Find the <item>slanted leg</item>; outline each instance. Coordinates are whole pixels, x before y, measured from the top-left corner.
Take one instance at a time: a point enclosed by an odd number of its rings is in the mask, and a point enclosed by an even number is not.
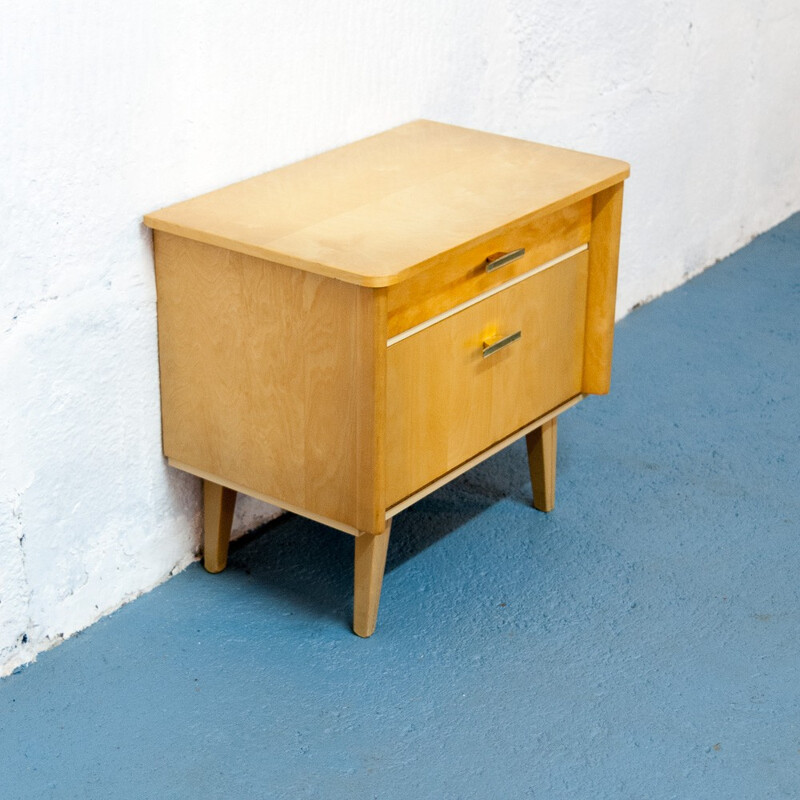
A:
[[[207,480],[203,480],[204,506],[204,566],[207,571],[213,573],[221,572],[226,565],[231,530],[236,498],[236,491]]]
[[[355,538],[354,602],[353,629],[356,634],[362,637],[369,637],[375,631],[383,577],[390,533],[391,521],[387,521],[385,531],[380,534],[363,533]]]
[[[555,503],[556,463],[557,437],[557,417],[555,417],[527,435],[526,439],[534,507],[545,512],[553,510]]]

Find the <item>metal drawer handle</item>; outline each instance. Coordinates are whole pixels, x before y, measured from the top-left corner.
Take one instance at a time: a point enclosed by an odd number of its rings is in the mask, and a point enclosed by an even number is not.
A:
[[[500,268],[524,256],[525,252],[525,248],[520,248],[507,253],[496,253],[487,257],[485,263],[486,272],[491,272]]]
[[[521,330],[500,338],[495,338],[487,342],[484,342],[482,354],[483,358],[486,358],[521,338]]]

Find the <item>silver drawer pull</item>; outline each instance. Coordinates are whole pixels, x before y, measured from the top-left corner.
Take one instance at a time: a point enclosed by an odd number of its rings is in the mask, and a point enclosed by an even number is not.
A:
[[[486,358],[521,338],[521,330],[504,337],[493,339],[487,342],[484,342],[482,354],[483,358]]]
[[[491,272],[504,266],[524,256],[525,252],[525,248],[520,248],[507,253],[498,253],[491,255],[486,258],[485,265],[486,272]]]

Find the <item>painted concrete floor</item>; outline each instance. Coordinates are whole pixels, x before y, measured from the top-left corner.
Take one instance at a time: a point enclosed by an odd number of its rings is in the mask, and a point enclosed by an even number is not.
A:
[[[0,798],[540,798],[800,798],[800,214],[684,286],[628,316],[618,327],[613,394],[589,399],[561,418],[557,509],[548,516],[531,509],[524,445],[513,446],[401,515],[395,522],[378,631],[370,641],[349,633],[353,541],[297,517],[284,518],[236,547],[228,572],[212,577],[197,565],[0,682]]]

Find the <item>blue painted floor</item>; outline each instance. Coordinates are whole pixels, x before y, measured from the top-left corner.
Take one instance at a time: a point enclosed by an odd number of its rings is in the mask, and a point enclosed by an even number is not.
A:
[[[561,418],[557,509],[548,516],[532,510],[524,444],[518,443],[398,517],[393,531],[378,632],[368,641],[350,634],[353,540],[296,517],[283,518],[235,547],[228,572],[212,577],[197,565],[0,682],[0,799],[14,798],[488,798],[675,798],[694,800],[800,797],[800,214],[682,287],[629,315],[618,327],[612,395],[589,399]]]

